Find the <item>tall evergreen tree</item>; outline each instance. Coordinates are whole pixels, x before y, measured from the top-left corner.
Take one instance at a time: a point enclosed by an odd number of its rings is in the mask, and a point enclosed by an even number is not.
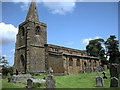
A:
[[[87,53],[87,55],[91,56],[98,57],[101,59],[102,65],[107,64],[107,61],[105,55],[105,50],[102,45],[103,43],[104,45],[104,40],[102,39],[97,39],[89,41],[89,43],[86,47]]]
[[[118,58],[119,58],[119,50],[118,46],[119,48],[118,44],[118,40],[114,40],[116,39],[115,35],[110,35],[110,36],[105,43],[106,48],[107,56],[109,56],[109,62],[112,63],[119,63],[120,62]]]

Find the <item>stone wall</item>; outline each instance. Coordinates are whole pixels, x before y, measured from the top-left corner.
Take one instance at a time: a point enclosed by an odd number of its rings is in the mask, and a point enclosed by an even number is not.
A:
[[[68,74],[84,73],[88,73],[96,71],[95,70],[95,68],[99,66],[99,62],[101,61],[97,60],[91,59],[82,58],[78,57],[80,58],[76,57],[68,56],[66,57],[64,57],[64,63],[65,73]]]
[[[48,66],[52,68],[54,74],[63,74],[64,73],[63,60],[62,56],[61,55],[49,54],[48,57]]]

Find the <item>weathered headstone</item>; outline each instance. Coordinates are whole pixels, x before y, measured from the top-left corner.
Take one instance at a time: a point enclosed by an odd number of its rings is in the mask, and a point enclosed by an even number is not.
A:
[[[103,73],[103,79],[107,79],[106,72],[103,71],[102,75]]]
[[[118,69],[116,65],[114,64],[113,63],[110,67],[110,76],[113,77],[119,78],[118,73]]]
[[[26,82],[27,80],[27,79],[31,78],[31,75],[29,74],[23,74],[19,75],[13,76],[13,79],[12,77],[11,82],[19,83],[20,82]]]
[[[104,85],[103,78],[101,76],[97,76],[96,79],[96,86],[99,87],[103,87]]]
[[[103,67],[105,72],[107,69],[107,65],[104,65]]]
[[[118,78],[114,77],[112,77],[110,83],[110,87],[118,87],[118,80],[119,82]]]
[[[54,77],[51,75],[47,77],[46,84],[46,88],[55,88],[56,85],[54,84],[56,83]]]
[[[27,88],[32,88],[33,86],[33,81],[30,79],[28,79],[27,82]]]
[[[53,71],[51,67],[50,67],[48,71],[47,70],[47,75],[50,76]]]
[[[97,71],[100,72],[104,71],[103,70],[103,68],[104,67],[101,66],[97,67]]]
[[[92,71],[91,65],[89,64],[88,63],[87,73],[91,73]]]

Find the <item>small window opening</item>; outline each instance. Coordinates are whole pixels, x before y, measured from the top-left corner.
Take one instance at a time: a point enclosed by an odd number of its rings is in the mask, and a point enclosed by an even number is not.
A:
[[[40,31],[40,27],[38,25],[36,28],[35,34],[38,35],[39,35]]]
[[[25,34],[25,30],[23,26],[22,28],[22,36],[26,35]]]
[[[80,66],[80,59],[77,59],[76,64],[76,66]]]
[[[73,66],[73,61],[71,57],[69,60],[69,66]]]

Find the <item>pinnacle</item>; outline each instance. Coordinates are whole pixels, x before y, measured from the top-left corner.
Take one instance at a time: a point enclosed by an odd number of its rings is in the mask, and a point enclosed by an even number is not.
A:
[[[30,5],[28,13],[26,17],[26,21],[33,21],[31,22],[39,21],[38,14],[36,6],[35,0],[32,0],[31,5]]]

